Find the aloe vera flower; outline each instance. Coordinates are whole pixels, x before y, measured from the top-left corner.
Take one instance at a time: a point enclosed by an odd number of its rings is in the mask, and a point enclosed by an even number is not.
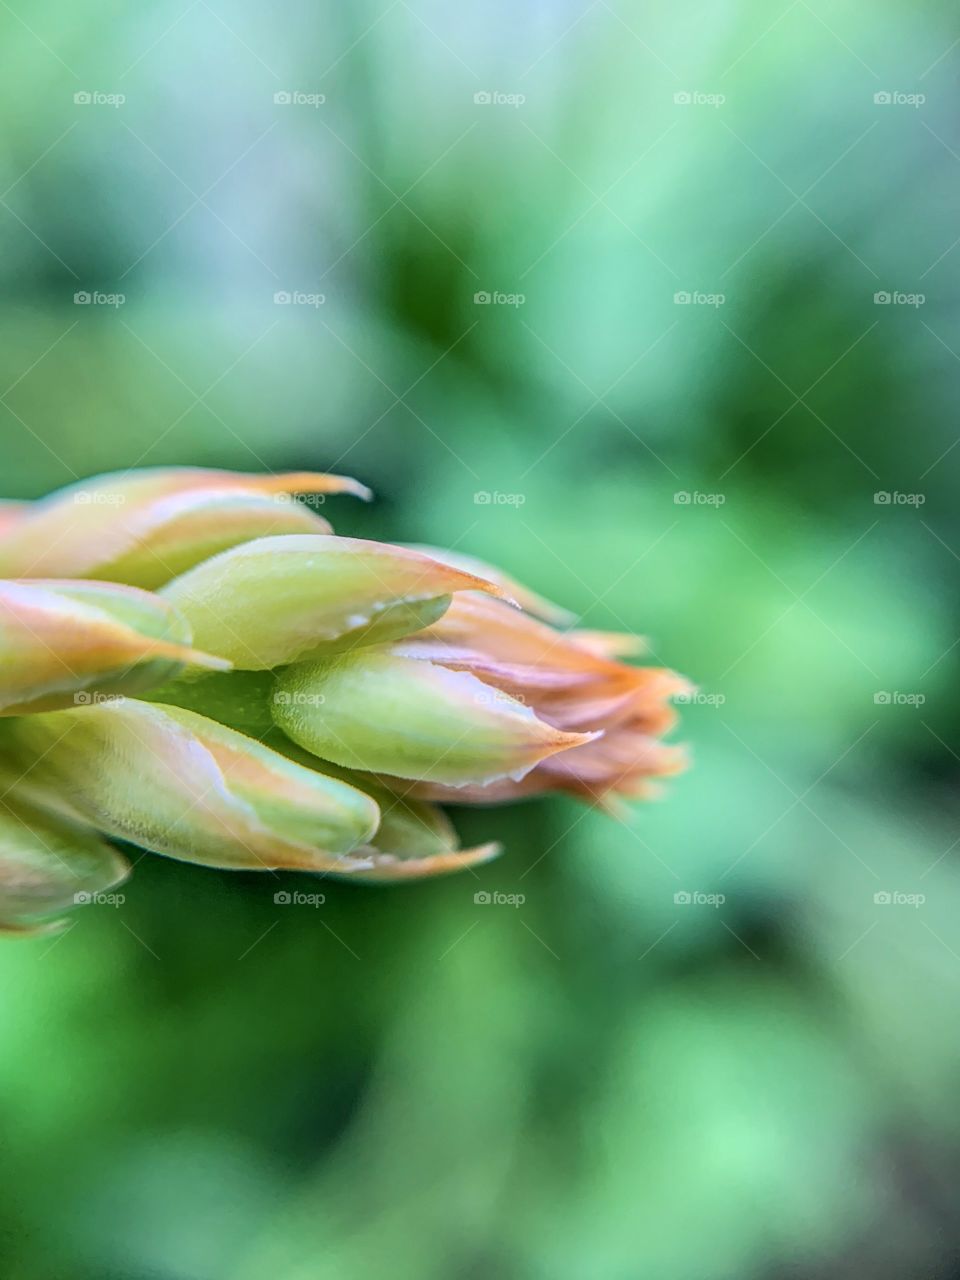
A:
[[[114,888],[129,872],[118,843],[211,867],[256,870],[294,869],[382,883],[446,873],[484,862],[501,851],[495,841],[464,850],[441,804],[495,804],[559,790],[612,808],[618,797],[644,796],[656,780],[683,767],[682,752],[661,740],[675,719],[669,700],[689,687],[672,672],[622,661],[636,652],[633,638],[574,628],[571,616],[484,562],[459,553],[336,536],[313,506],[330,494],[370,495],[354,479],[313,473],[261,477],[184,467],[108,475],[79,483],[35,503],[0,504],[0,767],[0,933],[46,930],[67,907]]]

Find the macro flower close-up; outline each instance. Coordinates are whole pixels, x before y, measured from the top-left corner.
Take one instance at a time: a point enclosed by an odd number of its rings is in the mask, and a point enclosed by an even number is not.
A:
[[[0,1280],[960,1280],[960,1035],[960,309],[960,12],[944,0],[688,0],[277,0],[0,0],[0,761]]]
[[[18,576],[0,581],[0,778],[3,782],[0,929],[23,933],[50,927],[45,918],[114,888],[124,877],[124,861],[105,838],[210,867],[271,871],[281,868],[388,881],[455,871],[488,860],[501,850],[496,840],[461,850],[453,826],[430,801],[504,803],[554,789],[597,802],[640,793],[650,779],[678,770],[682,755],[658,739],[674,722],[668,699],[688,686],[670,671],[626,665],[615,656],[632,638],[556,629],[523,610],[561,615],[550,605],[483,564],[460,567],[440,553],[339,536],[296,496],[329,493],[369,494],[345,477],[299,474],[263,477],[185,469],[100,477],[14,511],[0,534],[0,563]]]

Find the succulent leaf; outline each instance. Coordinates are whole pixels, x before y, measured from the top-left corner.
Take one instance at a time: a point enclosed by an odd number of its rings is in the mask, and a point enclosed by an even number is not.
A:
[[[413,779],[457,785],[489,782],[506,776],[519,778],[552,753],[590,741],[594,735],[563,732],[540,720],[528,707],[468,674],[383,650],[361,650],[332,659],[293,666],[279,674],[273,712],[275,721],[293,741],[320,757],[349,768]]]
[[[51,927],[45,920],[114,887],[126,878],[129,866],[121,854],[103,841],[96,833],[67,822],[8,793],[0,802],[0,932],[30,933],[48,931]]]
[[[104,705],[8,720],[0,728],[0,755],[9,773],[20,770],[19,792],[73,820],[89,824],[112,836],[179,859],[228,868],[325,870],[367,865],[368,859],[345,856],[371,838],[380,820],[377,804],[352,786],[304,768],[246,736],[187,710],[126,699]]]
[[[0,581],[0,716],[79,705],[117,694],[139,692],[172,677],[189,665],[225,670],[230,663],[192,648],[190,630],[184,618],[169,603],[144,591],[116,584],[78,581],[35,580],[31,581]]]
[[[242,545],[205,562],[163,588],[162,595],[181,610],[191,624],[196,642],[228,657],[241,670],[263,670],[297,661],[322,652],[384,642],[434,623],[446,608],[452,592],[470,590],[503,594],[498,586],[407,549],[372,541],[319,535],[263,538]]]
[[[0,573],[10,576],[90,577],[154,589],[214,554],[252,538],[271,534],[324,533],[331,529],[327,521],[290,496],[298,493],[317,494],[349,493],[369,498],[369,490],[350,478],[310,473],[260,476],[196,468],[154,469],[105,475],[74,484],[32,504],[0,527]]]

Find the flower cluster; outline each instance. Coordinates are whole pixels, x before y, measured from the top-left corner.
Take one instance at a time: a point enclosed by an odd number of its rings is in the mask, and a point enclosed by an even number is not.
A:
[[[668,700],[688,687],[671,671],[627,665],[628,638],[570,628],[571,617],[489,566],[459,554],[336,536],[304,495],[369,494],[353,479],[308,473],[257,477],[195,468],[100,476],[32,504],[5,504],[0,515],[0,931],[31,933],[72,903],[113,887],[128,870],[113,841],[209,866],[250,870],[288,868],[383,882],[442,873],[484,861],[499,852],[495,843],[464,850],[439,803],[499,803],[550,791],[565,791],[596,802],[644,794],[650,779],[682,768],[682,753],[660,741],[674,719]]]

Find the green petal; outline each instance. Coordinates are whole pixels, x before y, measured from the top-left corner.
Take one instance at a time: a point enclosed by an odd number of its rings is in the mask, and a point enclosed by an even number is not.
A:
[[[301,503],[292,501],[290,495],[350,493],[369,498],[369,491],[350,478],[320,474],[252,475],[199,468],[155,468],[103,475],[76,483],[28,506],[0,530],[0,572],[8,576],[95,578],[154,588],[222,550],[259,536],[329,532],[330,524]]]
[[[549,754],[592,740],[593,735],[563,733],[542,721],[526,706],[466,673],[453,671],[431,662],[397,656],[389,651],[368,649],[324,661],[294,665],[279,674],[273,708],[274,720],[293,741],[319,757],[353,769],[411,779],[452,784],[485,783],[506,776],[521,777]]]
[[[502,594],[501,589],[471,574],[403,548],[370,541],[317,535],[257,539],[212,558],[164,587],[162,595],[181,610],[191,624],[196,643],[226,657],[239,669],[261,670],[283,665],[323,652],[398,638],[435,621],[448,605],[451,591],[470,589]]]
[[[248,869],[296,868],[321,871],[337,866],[366,865],[366,859],[343,859],[351,850],[366,843],[380,822],[377,804],[351,786],[298,765],[252,739],[194,713],[176,708],[123,699],[100,706],[9,720],[0,725],[0,754],[9,772],[20,771],[20,791],[69,817],[158,853],[207,865]]]
[[[461,849],[457,832],[444,812],[433,805],[393,792],[372,778],[324,761],[322,767],[324,772],[361,789],[379,804],[381,819],[377,832],[363,849],[355,851],[369,856],[371,867],[344,874],[342,878],[377,883],[420,879],[456,872],[491,860],[502,852],[502,845],[493,842],[467,849]],[[311,755],[274,730],[269,745],[310,768],[319,764]]]
[[[108,890],[125,879],[129,868],[126,860],[114,849],[88,830],[81,829],[37,808],[13,794],[8,794],[0,803],[0,932],[30,933],[48,928],[42,921]]]
[[[134,693],[167,680],[190,664],[224,668],[230,664],[192,649],[189,625],[180,613],[167,602],[142,590],[110,583],[51,580],[0,581],[0,715],[15,715],[86,703],[119,693]]]

